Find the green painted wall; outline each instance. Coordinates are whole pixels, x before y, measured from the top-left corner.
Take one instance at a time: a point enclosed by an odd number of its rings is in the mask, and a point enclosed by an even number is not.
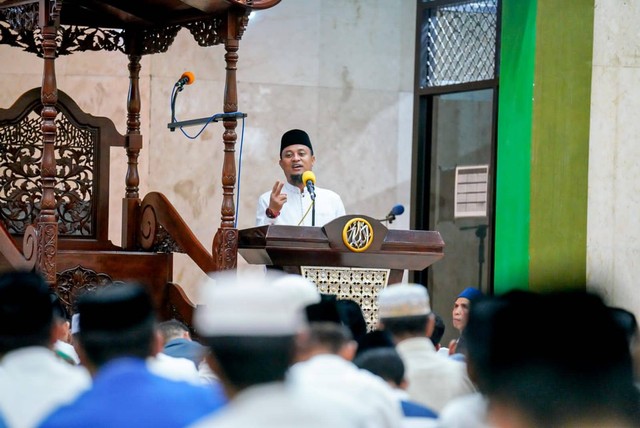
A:
[[[538,0],[538,6],[532,136],[530,230],[529,244],[530,248],[530,288],[536,290],[563,288],[584,287],[586,282],[587,195],[590,111],[591,66],[593,37],[594,0],[574,0],[568,1]]]
[[[494,284],[494,292],[498,294],[516,288],[536,290],[583,287],[586,279],[586,237],[588,158],[591,70],[594,0],[575,0],[564,2],[553,0],[503,0],[498,123]]]
[[[502,30],[501,41],[497,144],[496,201],[494,276],[494,292],[498,294],[513,288],[527,288],[529,279],[529,244],[531,132],[535,50],[536,0],[503,0],[502,9]]]

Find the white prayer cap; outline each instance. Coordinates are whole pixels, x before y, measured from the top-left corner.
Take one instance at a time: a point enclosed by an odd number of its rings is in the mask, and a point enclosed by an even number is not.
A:
[[[400,284],[390,285],[380,292],[378,298],[378,304],[379,318],[389,318],[428,315],[431,311],[428,294],[425,287],[419,284],[408,283],[410,284]]]
[[[303,307],[320,302],[321,298],[320,293],[319,293],[315,284],[303,276],[294,274],[288,274],[275,279],[273,285],[284,289],[291,294],[291,297],[297,299],[299,304]]]
[[[227,336],[281,336],[294,335],[306,327],[306,322],[303,310],[298,298],[285,287],[274,286],[272,280],[264,276],[245,275],[232,271],[220,274],[216,274],[202,285],[200,291],[200,304],[194,313],[194,324],[199,335],[206,337]]]

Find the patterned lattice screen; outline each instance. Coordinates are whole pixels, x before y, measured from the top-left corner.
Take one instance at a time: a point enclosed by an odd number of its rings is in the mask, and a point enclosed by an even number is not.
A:
[[[473,82],[493,79],[496,73],[495,66],[495,58],[498,16],[497,18],[498,0],[486,1],[456,1],[426,9],[422,22],[420,46],[420,87],[425,88]]]
[[[41,116],[33,111],[20,122],[14,125],[0,126],[0,158],[2,162],[0,169],[0,219],[10,233],[23,234],[27,226],[34,223],[39,214],[42,197],[41,175],[40,168],[42,160],[43,147],[41,139]],[[56,177],[55,194],[57,203],[56,212],[59,222],[59,234],[70,236],[92,236],[94,232],[93,217],[93,198],[96,184],[94,180],[95,162],[95,142],[97,138],[97,131],[93,129],[81,129],[72,124],[64,115],[59,115],[56,119],[57,134],[55,143]]]
[[[301,275],[315,283],[320,293],[335,295],[339,299],[347,299],[355,301],[361,307],[369,332],[376,327],[378,320],[377,298],[380,291],[388,285],[390,269],[384,269],[314,267],[302,266]]]

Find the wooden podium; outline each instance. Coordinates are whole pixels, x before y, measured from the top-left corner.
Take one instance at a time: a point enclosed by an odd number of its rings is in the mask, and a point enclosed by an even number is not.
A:
[[[287,272],[300,274],[315,283],[320,293],[336,295],[340,299],[352,299],[360,305],[370,330],[377,324],[377,295],[386,285],[401,282],[404,270],[422,270],[444,257],[444,243],[438,231],[404,230],[390,230],[379,221],[364,215],[347,215],[338,218],[322,227],[284,226],[280,225],[262,226],[240,230],[238,251],[248,263],[277,267]]]

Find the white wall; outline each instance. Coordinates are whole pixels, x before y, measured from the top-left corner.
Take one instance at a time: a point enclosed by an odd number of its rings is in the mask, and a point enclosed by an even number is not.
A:
[[[610,304],[628,309],[640,317],[640,222],[639,218],[640,206],[640,122],[640,45],[640,1],[595,0],[595,13],[590,139],[589,168],[587,261],[587,276],[590,289],[600,292]]]

